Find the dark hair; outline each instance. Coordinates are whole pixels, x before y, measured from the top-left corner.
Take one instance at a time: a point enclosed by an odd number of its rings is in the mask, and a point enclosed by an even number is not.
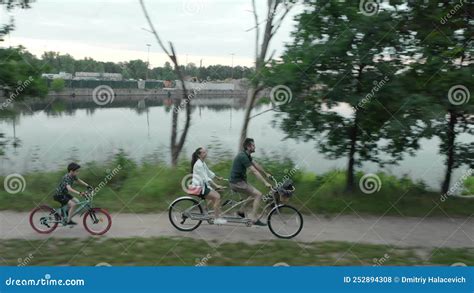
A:
[[[67,168],[68,172],[73,171],[74,171],[78,170],[81,166],[78,164],[73,162],[69,164]]]
[[[200,147],[196,149],[192,155],[191,164],[191,173],[193,173],[193,167],[196,162],[198,159],[198,157],[202,150],[202,147]]]
[[[243,143],[243,146],[244,150],[247,150],[247,148],[249,145],[254,143],[254,139],[252,138],[246,138]]]

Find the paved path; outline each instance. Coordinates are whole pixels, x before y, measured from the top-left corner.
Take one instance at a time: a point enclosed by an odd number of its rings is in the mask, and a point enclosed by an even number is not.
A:
[[[449,247],[453,248],[468,247],[474,247],[474,218],[438,218],[388,217],[367,216],[345,215],[331,218],[305,215],[304,220],[304,227],[301,233],[294,239],[300,242],[343,241],[359,243],[384,244],[402,247]],[[265,240],[277,239],[271,233],[267,227],[253,227],[249,228],[242,225],[227,225],[217,226],[204,223],[196,230],[192,232],[180,232],[170,225],[167,213],[157,214],[112,214],[113,223],[109,232],[102,237],[112,238],[145,237],[158,237],[162,236],[173,237],[190,237],[198,239],[215,240],[219,242],[236,242],[255,243]],[[60,238],[84,238],[91,237],[82,226],[82,219],[75,219],[79,224],[72,228],[59,226],[52,234],[42,235],[35,232],[29,225],[28,213],[7,211],[0,211],[0,239],[44,239],[49,237]]]

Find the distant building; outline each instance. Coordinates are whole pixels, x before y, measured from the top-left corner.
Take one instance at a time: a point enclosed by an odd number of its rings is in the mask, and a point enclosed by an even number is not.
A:
[[[123,79],[122,74],[118,73],[108,73],[88,72],[76,72],[74,78],[74,80],[103,80],[118,81],[122,81]]]
[[[173,82],[170,80],[164,80],[163,83],[165,88],[173,88],[174,86]]]
[[[61,72],[58,74],[46,74],[48,73],[42,74],[42,78],[51,79],[60,79],[69,80],[73,79],[73,75],[71,73]]]
[[[185,85],[187,89],[192,90],[235,90],[235,84],[233,83],[226,83],[208,82],[204,82],[200,83],[194,82],[185,81]],[[176,88],[181,88],[181,82],[180,80],[176,80]]]

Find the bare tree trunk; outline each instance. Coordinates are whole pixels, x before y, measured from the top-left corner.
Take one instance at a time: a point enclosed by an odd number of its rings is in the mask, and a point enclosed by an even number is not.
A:
[[[173,44],[169,42],[169,51],[164,45],[153,25],[147,11],[143,0],[140,0],[141,7],[150,27],[152,33],[155,37],[159,45],[168,56],[174,65],[174,69],[181,83],[182,91],[182,98],[174,98],[171,131],[171,141],[170,145],[171,155],[171,163],[173,167],[176,167],[178,163],[179,155],[184,145],[188,130],[190,125],[191,115],[191,99],[188,95],[188,92],[184,81],[184,77],[180,69],[179,65]],[[186,119],[183,131],[178,141],[178,116],[184,101],[185,101]]]
[[[243,143],[245,139],[247,136],[247,131],[249,123],[251,118],[250,119],[251,112],[255,104],[258,94],[261,91],[253,87],[251,87],[248,92],[247,96],[245,113],[244,117],[243,126],[241,132],[239,144],[239,150],[243,150]]]
[[[270,42],[275,33],[277,32],[283,20],[291,8],[291,0],[287,3],[279,0],[267,0],[267,12],[264,31],[263,40],[261,46],[259,43],[259,38],[260,36],[258,15],[256,9],[255,0],[252,0],[253,12],[254,16],[256,33],[255,52],[255,76],[251,84],[247,97],[243,126],[241,132],[238,149],[241,150],[244,139],[246,138],[253,108],[258,94],[263,88],[260,77],[259,76],[261,71],[265,66],[268,61],[272,59],[273,53],[267,61],[267,54]],[[279,5],[284,5],[284,10],[282,15],[275,21],[275,19]]]

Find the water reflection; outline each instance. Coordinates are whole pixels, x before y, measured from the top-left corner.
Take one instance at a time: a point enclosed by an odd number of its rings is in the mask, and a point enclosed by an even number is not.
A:
[[[171,110],[171,100],[165,99],[145,99],[138,101],[115,101],[111,104],[101,107],[92,102],[83,102],[75,100],[37,101],[27,104],[17,103],[16,108],[11,111],[0,111],[0,148],[5,153],[0,158],[0,173],[4,175],[9,173],[62,168],[66,162],[74,159],[83,163],[92,161],[103,162],[108,160],[122,149],[137,162],[154,162],[159,161],[170,162]],[[193,100],[191,125],[181,158],[189,158],[189,152],[199,146],[207,147],[210,151],[210,160],[230,159],[235,154],[244,114],[244,99],[224,99],[197,99]],[[260,105],[255,109],[248,135],[257,139],[257,157],[266,155],[276,159],[288,157],[312,172],[322,173],[335,169],[346,169],[346,158],[331,160],[318,152],[315,144],[318,139],[304,142],[286,138],[286,134],[279,129],[275,113],[269,110],[271,105]],[[364,163],[361,169],[367,172],[375,172],[380,170],[400,176],[406,174],[415,180],[419,179],[424,181],[433,188],[438,189],[444,170],[444,157],[439,155],[439,139],[421,141],[421,148],[414,157],[405,156],[398,166],[388,166],[383,169],[372,163]],[[453,183],[461,176],[462,170],[457,170],[453,175]],[[180,115],[179,126],[184,125],[184,115]],[[429,163],[432,167],[426,172]]]

